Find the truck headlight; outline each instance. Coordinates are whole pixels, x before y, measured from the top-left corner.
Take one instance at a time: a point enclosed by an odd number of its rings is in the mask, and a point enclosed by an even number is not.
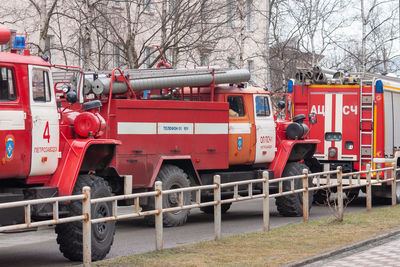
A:
[[[328,154],[329,157],[332,158],[336,156],[337,152],[336,148],[333,148],[333,147],[329,149]]]

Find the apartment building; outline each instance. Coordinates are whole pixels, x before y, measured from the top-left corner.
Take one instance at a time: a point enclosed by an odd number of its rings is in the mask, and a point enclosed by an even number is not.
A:
[[[235,68],[248,68],[252,74],[251,83],[258,86],[266,86],[266,30],[265,1],[259,0],[128,0],[85,0],[58,0],[52,11],[51,9],[55,0],[36,0],[36,6],[28,0],[8,1],[0,8],[0,22],[8,26],[14,34],[27,34],[30,48],[34,53],[38,53],[40,44],[53,63],[83,66],[86,69],[110,69],[114,67],[131,68],[150,68],[155,66],[159,52],[155,46],[159,45],[169,63],[175,67],[190,67],[205,65]],[[49,28],[44,42],[40,43],[40,34],[48,18]],[[2,51],[11,49],[13,43],[1,47]]]

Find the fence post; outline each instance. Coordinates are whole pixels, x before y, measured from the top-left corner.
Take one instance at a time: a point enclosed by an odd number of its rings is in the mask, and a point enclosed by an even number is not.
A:
[[[220,240],[221,238],[221,189],[220,185],[221,183],[220,179],[220,175],[215,175],[214,178],[214,183],[216,186],[216,188],[214,188],[214,200],[216,203],[214,206],[214,217],[215,235],[215,240]]]
[[[397,204],[397,196],[396,192],[397,190],[396,171],[397,165],[394,161],[392,164],[392,168],[391,175],[393,179],[391,188],[392,190],[392,204],[393,206]]]
[[[366,195],[366,210],[369,211],[371,210],[372,202],[371,177],[371,165],[369,164],[366,165],[367,174],[367,178]]]
[[[340,166],[337,167],[338,172],[337,177],[337,183],[338,183],[337,188],[337,192],[338,210],[338,220],[341,221],[343,220],[344,213],[343,198],[343,178],[342,167]]]
[[[269,199],[269,175],[268,171],[264,171],[263,174],[263,180],[264,178],[263,185],[263,193],[264,197],[263,202],[263,221],[264,225],[263,229],[265,233],[266,232],[270,230],[270,218]]]
[[[162,203],[163,199],[162,188],[162,182],[158,180],[155,184],[155,191],[157,191],[157,195],[155,197],[155,210],[157,210],[157,212],[155,215],[155,232],[156,240],[156,250],[159,251],[163,250],[163,207]]]
[[[302,196],[303,194],[303,220],[304,222],[308,222],[309,218],[309,197],[308,178],[308,169],[303,169],[303,173],[304,177],[302,179],[303,188],[304,190]]]
[[[91,191],[90,187],[86,186],[84,186],[82,192],[85,197],[82,201],[82,212],[85,217],[82,228],[83,233],[83,266],[86,267],[90,267],[91,263],[91,195]]]

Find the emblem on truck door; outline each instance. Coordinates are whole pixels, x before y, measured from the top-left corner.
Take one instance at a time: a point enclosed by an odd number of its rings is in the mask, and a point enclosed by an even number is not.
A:
[[[6,158],[7,160],[11,160],[13,158],[14,146],[15,142],[14,137],[13,135],[7,135],[5,139],[6,154]]]
[[[238,150],[241,150],[242,148],[243,142],[242,137],[239,136],[237,140],[237,144]]]

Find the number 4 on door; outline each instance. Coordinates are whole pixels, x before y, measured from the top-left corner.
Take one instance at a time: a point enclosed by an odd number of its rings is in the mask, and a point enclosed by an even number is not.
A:
[[[47,139],[48,143],[50,142],[50,138],[49,127],[49,122],[47,121],[44,131],[43,135],[43,139]]]

